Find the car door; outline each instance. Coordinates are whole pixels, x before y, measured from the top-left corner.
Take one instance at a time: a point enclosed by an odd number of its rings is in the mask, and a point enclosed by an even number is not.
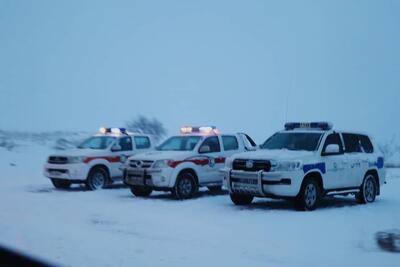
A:
[[[347,166],[347,160],[344,154],[344,150],[341,138],[338,133],[329,134],[325,140],[321,155],[326,166],[326,172],[324,176],[324,180],[323,181],[325,189],[333,189],[344,188],[348,186],[348,182],[345,173]],[[336,153],[328,153],[326,149],[330,145],[339,145],[339,151]]]
[[[199,179],[201,184],[213,183],[218,182],[222,182],[222,177],[219,172],[219,168],[220,169],[224,162],[221,151],[221,147],[220,140],[218,136],[212,136],[205,138],[203,142],[200,146],[198,152],[200,157],[208,160],[203,161],[206,163],[200,167],[201,171]]]
[[[112,148],[113,159],[110,165],[110,169],[111,177],[115,178],[122,177],[122,172],[120,168],[125,159],[126,159],[134,153],[132,139],[130,136],[124,136],[116,140],[116,144],[117,144],[119,149],[114,149]]]
[[[366,172],[366,168],[368,168],[368,162],[366,154],[363,152],[359,135],[350,133],[342,133],[342,135],[344,142],[345,149],[345,153],[348,159],[349,165],[348,174],[351,181],[350,187],[357,187],[361,184],[363,179]]]
[[[257,145],[250,136],[244,133],[239,133],[238,135],[241,137],[243,144],[245,150],[249,151],[253,151],[257,149]]]
[[[224,161],[220,163],[224,164],[226,158],[227,158],[239,152],[239,143],[238,138],[234,135],[222,135],[221,137],[222,143],[223,153],[223,157]],[[217,166],[222,168],[223,166],[222,164],[221,166]]]

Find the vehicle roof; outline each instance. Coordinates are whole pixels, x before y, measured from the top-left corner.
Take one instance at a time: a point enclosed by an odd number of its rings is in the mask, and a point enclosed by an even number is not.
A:
[[[332,130],[327,131],[315,129],[294,129],[292,130],[283,130],[279,132],[284,133],[319,133],[324,134],[322,133],[332,132]]]
[[[305,129],[297,128],[299,129],[289,130],[283,130],[279,132],[292,133],[322,133],[320,134],[329,133],[340,133],[340,134],[344,133],[353,134],[370,136],[368,133],[360,131],[354,131],[348,130],[350,131],[342,130],[337,130],[333,129],[329,130],[309,129]]]
[[[119,138],[117,137],[130,136],[146,136],[148,137],[152,136],[147,134],[135,133],[129,132],[125,134],[119,133],[108,133],[104,134],[100,133],[95,134],[94,136],[104,136],[115,137]]]
[[[181,134],[177,134],[172,136],[198,136],[205,137],[214,136],[231,135],[235,136],[241,134],[241,133],[237,132],[239,133],[217,133],[207,134],[197,133]]]

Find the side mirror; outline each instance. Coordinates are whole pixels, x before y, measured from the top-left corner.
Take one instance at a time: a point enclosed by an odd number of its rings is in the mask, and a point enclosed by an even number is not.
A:
[[[247,151],[255,151],[260,148],[258,147],[260,146],[253,146],[251,147],[245,147]]]
[[[331,155],[338,154],[340,153],[340,149],[339,145],[335,144],[331,144],[327,146],[323,154],[324,155]]]
[[[199,150],[199,153],[209,153],[211,150],[210,146],[206,145],[202,146],[201,146]]]
[[[111,148],[111,150],[112,152],[121,151],[122,149],[120,145],[118,144],[114,144]]]

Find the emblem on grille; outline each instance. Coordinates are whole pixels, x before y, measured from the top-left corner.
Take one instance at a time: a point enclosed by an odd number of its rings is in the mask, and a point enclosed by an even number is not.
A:
[[[131,166],[134,167],[138,168],[141,167],[143,162],[141,161],[133,161],[132,163],[131,161]]]
[[[245,165],[247,169],[249,169],[253,168],[254,164],[252,160],[248,160],[248,162],[247,160]]]

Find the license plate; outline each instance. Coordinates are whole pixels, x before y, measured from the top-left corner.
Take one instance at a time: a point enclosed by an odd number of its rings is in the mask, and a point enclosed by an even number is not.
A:
[[[56,171],[52,171],[51,170],[50,175],[55,176],[61,176],[63,173]]]
[[[233,183],[232,185],[233,189],[251,190],[257,190],[259,189],[259,185],[257,184],[249,184],[237,183]]]
[[[131,176],[129,176],[128,179],[129,182],[134,185],[144,185],[143,182],[143,177]]]

